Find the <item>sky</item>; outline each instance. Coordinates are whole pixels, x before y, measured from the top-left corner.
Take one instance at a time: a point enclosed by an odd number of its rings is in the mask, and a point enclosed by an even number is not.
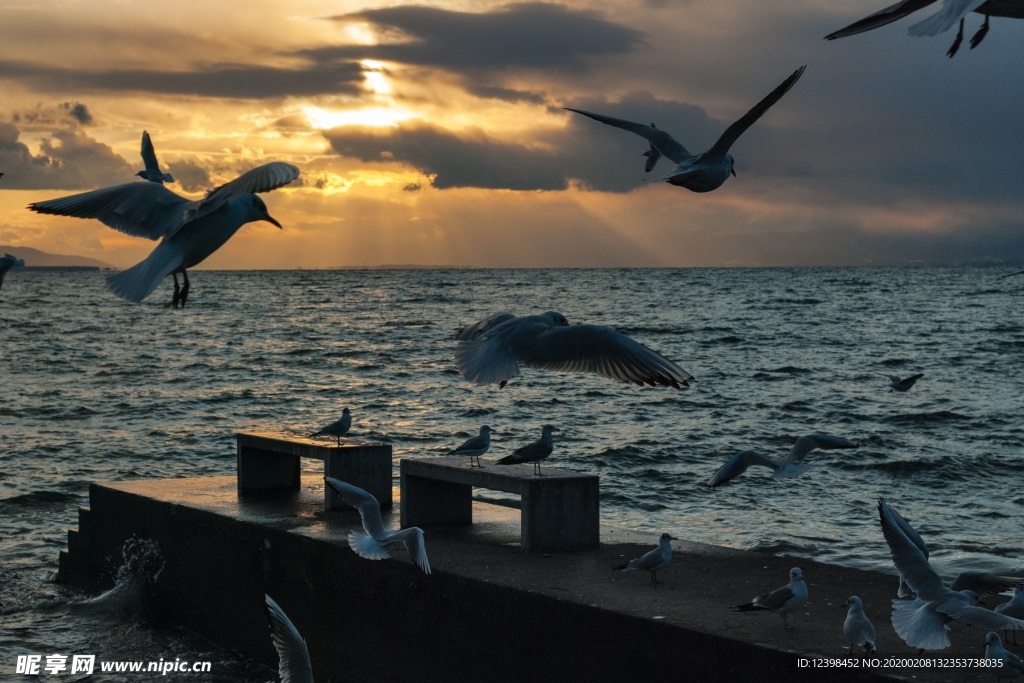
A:
[[[191,199],[261,163],[283,159],[301,168],[299,181],[263,196],[283,231],[267,223],[250,223],[200,267],[225,269],[351,267],[400,264],[500,267],[642,267],[1024,263],[1024,21],[993,17],[989,34],[976,50],[966,46],[983,17],[968,15],[965,44],[952,60],[945,56],[956,29],[933,38],[909,37],[907,27],[937,10],[941,4],[869,33],[826,42],[822,37],[882,8],[888,0],[615,0],[567,2],[249,0],[244,5],[224,0],[0,0],[0,244],[95,258],[122,268],[145,258],[155,243],[114,231],[93,220],[40,215],[25,210],[28,203],[137,180],[141,133],[149,131],[162,164],[178,181],[167,187]],[[704,151],[734,121],[804,63],[807,71],[791,90],[732,146],[737,176],[708,194],[646,180],[672,169],[664,159],[651,175],[643,172],[645,140],[562,109],[572,107],[659,125],[692,151]]]

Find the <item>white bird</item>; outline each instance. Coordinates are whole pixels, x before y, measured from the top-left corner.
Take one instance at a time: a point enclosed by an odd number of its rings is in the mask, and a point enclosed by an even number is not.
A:
[[[649,571],[652,585],[658,584],[656,576],[657,571],[668,568],[671,562],[672,555],[671,540],[679,540],[667,533],[662,533],[659,539],[659,546],[641,556],[621,565],[614,567],[614,569],[626,572],[638,570]]]
[[[168,274],[173,275],[175,288],[172,306],[185,305],[190,287],[187,270],[203,261],[228,241],[241,226],[249,222],[263,220],[281,228],[280,223],[270,216],[264,203],[255,193],[267,192],[287,184],[299,177],[299,171],[295,166],[282,162],[272,162],[250,170],[237,178],[212,190],[201,201],[189,201],[155,182],[134,182],[31,204],[27,207],[39,213],[97,219],[110,227],[130,235],[161,241],[149,256],[137,265],[107,278],[107,287],[120,297],[133,301],[140,301],[150,294]],[[184,286],[179,288],[177,273],[184,275]]]
[[[941,649],[950,646],[947,623],[953,619],[967,625],[989,629],[1024,630],[1024,622],[978,606],[978,594],[970,589],[956,590],[946,587],[921,550],[907,535],[893,514],[894,510],[879,498],[878,507],[881,526],[895,565],[901,576],[918,597],[910,600],[893,599],[892,624],[898,635],[910,646],[923,650]]]
[[[297,629],[282,609],[270,596],[265,594],[265,602],[270,625],[272,642],[279,656],[279,668],[278,672],[282,683],[313,683],[312,667],[306,643]]]
[[[159,166],[154,147],[147,131],[144,131],[142,136],[141,149],[141,155],[145,166],[144,170],[137,173],[136,175],[149,181],[161,184],[164,182],[174,182],[173,177],[168,173],[162,172]]]
[[[901,392],[906,392],[915,385],[915,384],[919,378],[923,377],[923,373],[916,374],[902,379],[898,376],[879,373],[886,377],[890,380],[889,393],[894,391]]]
[[[969,48],[973,49],[981,43],[989,29],[989,17],[1024,18],[1024,2],[1020,0],[943,0],[943,7],[938,12],[926,19],[910,26],[908,33],[913,36],[934,36],[951,28],[955,23],[959,22],[959,31],[947,54],[950,58],[956,54],[963,40],[964,18],[971,11],[984,14],[985,18],[982,26],[971,40]],[[831,40],[865,32],[888,24],[935,3],[938,0],[902,0],[825,37]]]
[[[877,651],[875,640],[875,631],[871,622],[865,614],[861,598],[857,596],[851,596],[844,604],[849,607],[843,627],[845,638],[851,643],[850,652],[852,656],[855,647],[859,647],[866,653],[873,653]]]
[[[490,437],[492,430],[489,426],[485,425],[479,429],[479,435],[466,440],[463,444],[456,448],[448,451],[448,455],[469,456],[471,467],[473,467],[473,458],[477,457],[477,466],[484,468],[479,457],[488,451],[490,446]]]
[[[652,124],[648,125],[572,108],[565,109],[584,115],[602,123],[623,129],[647,139],[653,149],[644,154],[648,157],[647,170],[652,169],[658,158],[664,156],[677,165],[675,169],[656,180],[663,180],[673,185],[684,187],[695,192],[707,192],[719,188],[731,175],[735,176],[733,156],[727,152],[737,139],[787,92],[801,76],[806,67],[802,66],[798,69],[742,117],[729,126],[713,146],[703,153],[694,155],[670,135]]]
[[[735,606],[732,610],[740,612],[767,610],[782,616],[786,628],[789,629],[787,614],[801,608],[808,602],[808,590],[800,567],[795,567],[790,570],[789,574],[790,580],[788,584],[773,591],[756,597],[749,603]]]
[[[332,477],[325,477],[326,483],[348,504],[356,508],[360,515],[365,534],[355,531],[349,532],[348,539],[350,546],[355,553],[364,558],[374,560],[388,559],[390,555],[385,546],[400,542],[405,546],[412,560],[426,575],[431,573],[425,548],[423,531],[417,527],[411,527],[396,532],[384,528],[379,503],[374,496],[362,488]]]
[[[553,450],[553,441],[552,432],[561,430],[551,425],[543,425],[542,430],[542,435],[540,439],[532,443],[517,449],[510,455],[500,459],[495,464],[500,465],[520,464],[530,462],[534,463],[535,476],[540,476],[540,461],[548,457]]]
[[[996,632],[989,632],[986,637],[986,643],[984,659],[998,661],[998,665],[989,664],[989,667],[994,669],[997,680],[1005,678],[1012,679],[1024,674],[1024,660],[1007,650],[1002,643],[999,636]]]
[[[340,439],[349,432],[351,425],[351,415],[349,407],[344,407],[340,418],[311,435],[311,438],[322,436],[336,436],[338,445],[340,446]]]
[[[817,449],[846,449],[857,448],[858,444],[841,437],[825,434],[815,433],[799,437],[786,458],[773,458],[752,450],[738,452],[729,458],[715,473],[707,483],[707,487],[715,487],[740,475],[751,466],[765,466],[774,470],[773,478],[797,478],[810,468],[811,464],[804,462],[804,458],[811,452]]]
[[[1013,589],[1013,596],[1010,600],[995,607],[993,611],[1018,619],[1024,620],[1024,586],[1020,585],[1016,585]],[[1016,630],[1013,634],[1014,645],[1016,645]]]
[[[5,275],[12,270],[24,267],[24,260],[16,257],[6,252],[5,254],[0,260],[0,288],[2,288]]]
[[[519,375],[521,366],[564,372],[584,372],[639,385],[683,387],[694,377],[669,359],[610,327],[578,324],[570,326],[566,318],[558,312],[547,312],[540,315],[503,317],[499,323],[487,322],[512,314],[502,313],[464,328],[472,331],[458,341],[455,352],[456,363],[464,378],[477,385],[498,383],[503,388],[508,380]]]

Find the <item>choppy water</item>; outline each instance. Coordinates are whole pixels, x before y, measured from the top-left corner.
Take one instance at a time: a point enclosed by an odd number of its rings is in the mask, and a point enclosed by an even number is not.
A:
[[[1003,572],[1024,572],[1021,531],[1024,430],[1024,278],[999,279],[1003,271],[976,268],[847,269],[547,270],[196,272],[188,310],[169,310],[169,287],[136,306],[107,294],[101,273],[26,271],[7,281],[0,295],[0,584],[0,670],[12,665],[12,652],[95,651],[110,659],[189,655],[210,649],[184,634],[157,632],[132,623],[100,628],[90,616],[36,607],[77,597],[49,580],[91,480],[233,474],[235,431],[253,428],[311,430],[335,419],[346,404],[353,410],[353,434],[392,442],[397,457],[435,457],[488,424],[497,429],[490,458],[536,438],[545,421],[561,428],[549,466],[602,475],[602,519],[608,523],[738,548],[804,556],[850,566],[891,569],[874,510],[875,498],[885,496],[924,533],[939,569],[969,566]],[[470,386],[459,377],[452,360],[455,328],[506,308],[521,315],[558,309],[572,321],[609,324],[675,360],[698,378],[691,389],[639,388],[591,376],[526,372],[503,390]],[[732,484],[710,491],[702,485],[727,456],[749,447],[784,455],[798,436],[819,430],[860,442],[859,450],[814,452],[812,470],[800,479],[775,481],[756,468]],[[201,680],[253,680],[253,666],[220,652],[218,677]],[[888,393],[882,373],[903,375],[926,373],[910,393]]]

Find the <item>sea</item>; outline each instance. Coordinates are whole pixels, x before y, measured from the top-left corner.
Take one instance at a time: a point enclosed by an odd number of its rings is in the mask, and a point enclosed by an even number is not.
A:
[[[138,305],[106,292],[103,272],[24,270],[7,279],[0,293],[0,672],[12,674],[17,654],[93,654],[107,660],[209,659],[213,673],[169,675],[175,680],[272,681],[274,672],[186,633],[79,608],[91,596],[54,582],[58,556],[94,481],[234,474],[236,431],[266,429],[308,434],[352,410],[352,436],[392,444],[396,458],[439,458],[488,423],[495,431],[487,461],[537,439],[544,423],[556,425],[555,450],[544,466],[601,476],[601,522],[650,533],[652,546],[661,532],[693,541],[895,573],[877,518],[876,500],[883,496],[924,535],[939,573],[949,576],[965,568],[1024,574],[1024,362],[1024,277],[1003,278],[1010,270],[994,267],[593,269],[395,269],[315,271],[194,271],[187,309],[170,309],[170,282]],[[696,378],[689,388],[639,387],[595,376],[526,369],[503,389],[466,383],[454,364],[455,334],[460,327],[506,309],[520,316],[558,310],[572,323],[609,325],[677,362]],[[753,468],[727,485],[709,490],[705,482],[732,453],[749,449],[784,456],[799,436],[818,432],[845,437],[860,447],[811,453],[812,468],[799,479],[775,480],[766,468]],[[907,393],[889,392],[887,375],[925,374]]]

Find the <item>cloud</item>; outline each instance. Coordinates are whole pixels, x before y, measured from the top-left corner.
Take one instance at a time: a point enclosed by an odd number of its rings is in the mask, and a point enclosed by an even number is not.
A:
[[[93,121],[93,116],[85,105],[81,103],[73,103],[67,102],[62,105],[67,111],[69,116],[83,125],[90,125]]]
[[[255,65],[229,64],[196,65],[186,71],[166,71],[141,69],[94,71],[39,65],[20,61],[0,60],[0,77],[30,83],[39,88],[51,91],[84,90],[195,96],[234,99],[259,99],[359,93],[363,78],[360,64],[352,62],[317,63],[295,68],[279,68]]]
[[[24,143],[19,141],[20,131],[16,124],[0,122],[0,169],[5,170],[4,187],[11,189],[87,189],[131,181],[136,170],[110,148],[76,129],[57,130],[40,141],[41,154],[34,155]]]

